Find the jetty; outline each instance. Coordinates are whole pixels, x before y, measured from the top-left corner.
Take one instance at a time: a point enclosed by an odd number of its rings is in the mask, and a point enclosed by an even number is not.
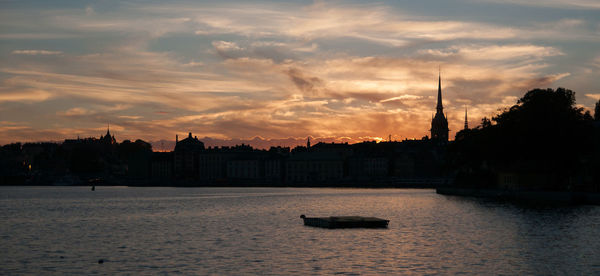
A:
[[[305,226],[319,227],[332,229],[339,228],[388,228],[389,220],[373,217],[349,216],[314,217],[310,218],[303,215],[299,216],[302,218]]]

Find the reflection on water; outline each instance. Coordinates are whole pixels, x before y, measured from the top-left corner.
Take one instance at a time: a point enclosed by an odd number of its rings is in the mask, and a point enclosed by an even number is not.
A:
[[[90,274],[177,272],[199,274],[310,274],[314,273],[365,274],[381,273],[422,274],[430,273],[509,274],[592,274],[600,272],[600,206],[541,207],[517,205],[495,201],[437,195],[433,190],[380,189],[204,188],[150,188],[98,187],[94,193],[87,187],[0,187],[0,242],[0,274],[26,273],[43,274],[48,272]],[[311,216],[350,215],[375,216],[391,220],[389,229],[323,229],[303,226],[300,214]],[[106,262],[98,265],[99,258]]]

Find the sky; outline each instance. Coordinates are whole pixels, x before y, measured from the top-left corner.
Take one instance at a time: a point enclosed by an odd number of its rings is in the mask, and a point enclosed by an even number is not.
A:
[[[496,115],[499,109],[511,106],[530,89],[565,87],[576,92],[577,104],[591,111],[600,97],[600,2],[596,0],[561,0],[529,1],[525,0],[359,1],[36,1],[0,0],[0,143],[65,140],[79,137],[98,137],[105,133],[108,125],[118,141],[140,139],[151,142],[156,150],[170,150],[177,134],[181,139],[191,132],[208,145],[250,144],[256,147],[303,144],[309,136],[315,141],[356,143],[363,140],[412,139],[428,135],[435,109],[439,69],[441,73],[444,109],[448,119],[451,139],[464,125],[464,109],[468,108],[469,126],[477,126],[483,117]]]

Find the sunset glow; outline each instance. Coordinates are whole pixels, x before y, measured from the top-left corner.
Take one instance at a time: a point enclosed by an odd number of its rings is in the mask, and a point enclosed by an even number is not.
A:
[[[34,141],[61,141],[67,138],[97,136],[104,133],[108,124],[118,140],[143,139],[152,143],[155,150],[171,149],[176,136],[193,132],[208,145],[247,143],[257,147],[302,144],[309,135],[317,141],[356,142],[366,140],[400,140],[428,135],[436,101],[438,70],[441,66],[443,100],[451,137],[462,128],[465,105],[469,108],[470,127],[478,125],[482,117],[495,114],[499,108],[511,105],[529,89],[563,86],[576,91],[578,103],[589,110],[600,96],[600,5],[595,1],[545,1],[541,4],[524,1],[458,1],[383,1],[372,3],[349,1],[293,1],[161,2],[102,1],[97,3],[62,1],[57,3],[29,1],[3,1],[0,6],[0,144]]]

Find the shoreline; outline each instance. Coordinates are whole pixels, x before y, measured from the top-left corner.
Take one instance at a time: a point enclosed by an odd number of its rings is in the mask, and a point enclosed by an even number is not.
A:
[[[198,185],[197,184],[191,185],[179,183],[179,184],[162,185],[142,184],[130,184],[120,183],[119,184],[85,185],[81,184],[75,185],[38,185],[40,184],[32,185],[0,185],[0,187],[93,187],[91,186],[100,187],[138,187],[142,188],[146,187],[150,188],[155,187],[193,188],[349,188],[382,189],[396,188],[399,189],[436,189],[437,184],[421,184],[417,185],[411,184],[396,184],[388,185],[374,184],[370,185],[360,184],[301,184],[294,185],[278,184],[266,184],[264,183],[259,185],[249,184],[213,184],[215,183]]]
[[[513,201],[518,202],[541,203],[568,204],[596,205],[600,205],[600,193],[561,191],[524,190],[519,191],[515,190],[489,189],[481,189],[454,187],[436,187],[436,194],[469,197],[488,198]]]

